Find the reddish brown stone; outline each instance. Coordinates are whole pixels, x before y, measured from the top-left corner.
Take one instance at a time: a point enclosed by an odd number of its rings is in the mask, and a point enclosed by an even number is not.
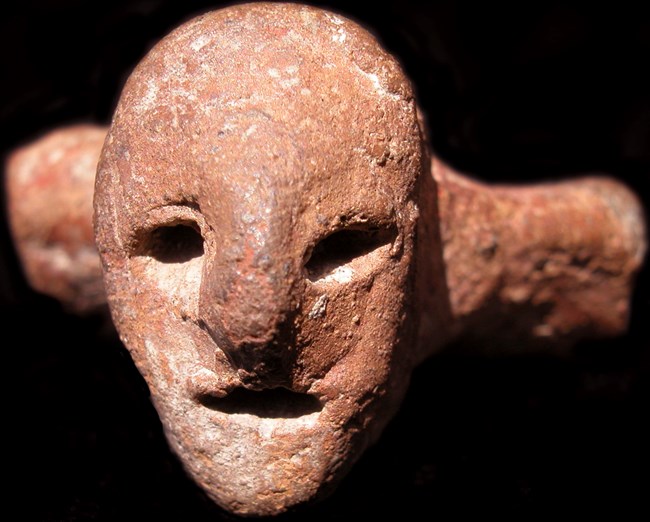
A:
[[[90,125],[78,125],[56,130],[17,150],[9,158],[6,165],[6,180],[8,215],[14,243],[28,282],[36,290],[60,301],[67,309],[82,314],[97,310],[104,305],[106,300],[102,282],[101,267],[95,246],[92,222],[93,208],[92,204],[96,166],[107,129]]]
[[[603,178],[524,188],[486,186],[459,175],[430,157],[419,123],[411,87],[395,60],[384,52],[369,33],[337,15],[295,4],[237,5],[190,21],[159,43],[134,71],[122,94],[99,166],[96,199],[96,231],[112,313],[119,333],[149,385],[169,441],[190,474],[219,505],[241,515],[270,515],[327,494],[378,435],[399,405],[414,365],[460,336],[468,333],[491,347],[498,343],[522,350],[560,346],[585,336],[618,334],[625,328],[631,283],[646,249],[639,202],[620,184]]]
[[[377,46],[370,34],[335,14],[291,4],[251,4],[209,13],[181,27],[157,45],[132,74],[121,96],[98,171],[96,214],[97,238],[115,324],[147,381],[170,442],[191,475],[222,507],[240,514],[272,515],[329,491],[380,432],[398,406],[408,383],[413,322],[407,319],[412,290],[411,272],[417,211],[414,190],[425,159],[412,91],[397,63]]]
[[[514,353],[528,353],[539,350],[549,353],[567,354],[567,348],[580,339],[619,335],[626,331],[634,278],[642,263],[646,249],[645,222],[640,200],[620,182],[604,176],[586,176],[578,179],[527,186],[490,186],[461,175],[433,157],[430,177],[426,177],[421,202],[420,236],[425,244],[419,244],[420,273],[431,272],[417,281],[420,316],[419,339],[420,353],[424,357],[440,349],[442,344],[431,339],[471,338],[474,349],[491,352],[507,350]],[[430,248],[426,243],[437,245],[438,240],[442,245],[442,256],[436,247]]]

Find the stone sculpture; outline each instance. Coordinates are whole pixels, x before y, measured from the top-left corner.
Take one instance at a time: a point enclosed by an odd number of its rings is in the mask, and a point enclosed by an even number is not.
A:
[[[379,434],[400,404],[414,366],[455,339],[466,334],[521,350],[561,347],[583,337],[616,334],[625,330],[631,286],[646,249],[641,205],[624,186],[602,177],[529,187],[489,187],[454,172],[430,154],[410,84],[398,64],[364,28],[334,13],[295,4],[241,4],[206,14],[183,25],[160,42],[137,67],[124,88],[100,159],[95,190],[95,230],[112,315],[121,337],[148,384],[169,442],[194,480],[223,508],[241,515],[272,515],[328,494]]]

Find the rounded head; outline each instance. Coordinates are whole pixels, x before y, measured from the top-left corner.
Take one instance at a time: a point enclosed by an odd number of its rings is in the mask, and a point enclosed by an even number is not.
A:
[[[424,164],[422,140],[411,87],[397,63],[366,30],[336,14],[297,4],[253,3],[208,13],[183,25],[161,41],[136,68],[124,88],[100,161],[95,194],[96,232],[112,314],[121,337],[147,381],[170,443],[191,475],[220,506],[240,514],[270,515],[329,492],[383,428],[402,399],[414,361],[409,352],[413,327],[409,314],[416,215],[415,188]]]

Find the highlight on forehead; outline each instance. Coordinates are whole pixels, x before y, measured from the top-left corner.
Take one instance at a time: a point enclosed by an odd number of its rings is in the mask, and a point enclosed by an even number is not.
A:
[[[301,5],[260,3],[241,5],[205,14],[178,28],[160,42],[136,69],[126,86],[115,118],[118,123],[123,116],[133,120],[166,121],[180,127],[193,121],[203,124],[223,125],[223,117],[232,112],[261,111],[273,121],[282,122],[299,132],[317,129],[329,121],[342,120],[365,128],[375,117],[390,123],[391,127],[412,126],[415,110],[410,86],[395,59],[385,52],[370,33],[356,24],[335,14]]]
[[[217,98],[213,102],[226,106],[241,100],[243,95],[258,99],[275,94],[282,97],[297,90],[305,95],[303,83],[315,89],[325,80],[329,87],[336,87],[336,78],[342,75],[362,78],[360,86],[380,97],[411,98],[410,88],[396,61],[380,47],[372,35],[356,24],[335,14],[301,5],[260,3],[235,6],[205,14],[178,28],[160,42],[143,62],[136,73],[148,77],[140,97],[141,105],[133,104],[137,108],[146,110],[158,97],[167,95],[180,101],[184,97],[192,98],[198,91],[210,91]]]

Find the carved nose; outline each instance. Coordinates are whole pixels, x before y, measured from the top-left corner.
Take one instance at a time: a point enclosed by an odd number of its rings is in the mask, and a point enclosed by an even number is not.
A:
[[[238,368],[255,373],[274,372],[280,366],[284,366],[281,337],[285,336],[283,327],[292,309],[292,278],[287,263],[279,262],[261,254],[227,267],[217,266],[208,274],[204,274],[199,305],[199,311],[202,321],[220,349],[224,351]]]

